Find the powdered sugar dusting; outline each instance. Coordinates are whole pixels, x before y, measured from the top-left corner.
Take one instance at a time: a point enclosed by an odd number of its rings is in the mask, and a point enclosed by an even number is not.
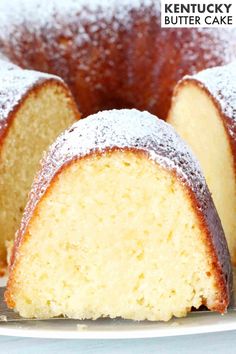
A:
[[[37,34],[41,34],[43,27],[49,29],[56,26],[69,21],[72,23],[75,18],[80,20],[78,25],[83,26],[84,20],[94,23],[94,31],[99,30],[99,24],[98,19],[105,16],[107,20],[111,19],[115,16],[121,20],[119,21],[126,21],[127,11],[145,6],[155,5],[156,11],[160,12],[160,1],[146,0],[79,0],[63,0],[59,1],[55,0],[13,0],[9,2],[8,0],[0,0],[0,15],[1,27],[5,29],[8,34],[13,28],[11,27],[30,25],[29,30]],[[85,40],[87,40],[86,34],[84,31]],[[83,36],[81,31],[81,41]]]
[[[130,21],[129,11],[131,10],[152,7],[154,11],[153,15],[157,17],[160,27],[160,16],[161,0],[155,0],[69,0],[33,0],[0,0],[0,27],[3,38],[9,37],[11,41],[18,42],[21,35],[16,29],[23,28],[37,37],[41,37],[45,29],[50,40],[50,30],[57,30],[62,33],[67,37],[71,37],[76,32],[75,42],[79,45],[83,42],[87,42],[90,38],[91,32],[98,32],[103,24],[100,20],[105,18],[110,25],[110,29],[117,30],[120,25],[129,27]],[[189,30],[192,36],[184,42],[184,48],[185,54],[193,64],[197,65],[194,61],[197,55],[196,42],[199,46],[199,38],[200,40],[200,45],[199,49],[209,62],[209,68],[211,65],[211,61],[217,56],[223,58],[225,63],[235,59],[236,44],[233,39],[236,33],[236,29],[214,29],[199,28]],[[177,35],[177,39],[189,31],[185,29],[174,29]],[[79,30],[75,32],[72,27],[66,25],[76,23]],[[173,29],[162,29],[163,37]],[[94,24],[90,28],[90,35],[86,29],[86,24]],[[178,40],[172,44],[178,47]],[[180,38],[181,48],[183,42]]]
[[[0,128],[3,129],[7,126],[7,119],[9,114],[16,106],[20,101],[25,94],[35,85],[45,80],[52,79],[60,80],[60,79],[52,75],[47,74],[34,71],[27,70],[23,70],[16,66],[0,58],[0,88],[1,86],[0,95]]]
[[[77,122],[68,130],[61,135],[51,147],[46,157],[42,162],[43,169],[37,182],[45,186],[40,190],[43,193],[53,177],[61,167],[76,158],[81,158],[94,152],[98,152],[102,153],[113,148],[126,149],[135,149],[145,151],[150,159],[160,164],[167,169],[175,171],[181,179],[183,183],[187,183],[194,193],[201,195],[207,187],[198,162],[189,149],[176,133],[170,125],[159,119],[147,112],[141,112],[135,109],[129,110],[119,110],[103,111]]]

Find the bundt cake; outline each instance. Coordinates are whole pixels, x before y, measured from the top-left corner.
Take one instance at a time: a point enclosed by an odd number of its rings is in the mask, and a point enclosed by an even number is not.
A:
[[[224,312],[230,300],[231,278],[229,258],[220,222],[197,163],[169,126],[147,114],[134,111],[102,113],[77,124],[58,139],[43,161],[42,169],[35,181],[14,247],[10,277],[6,294],[7,303],[26,317],[51,317],[59,314],[77,318],[95,318],[103,316],[143,319],[169,319],[172,315],[183,316],[193,306],[197,308],[203,303],[211,310]],[[200,70],[228,63],[236,59],[236,28],[216,29],[160,28],[160,0],[87,1],[83,0],[52,1],[42,0],[0,0],[0,56],[6,58],[0,61],[0,131],[1,147],[0,180],[0,271],[4,267],[6,256],[5,241],[11,239],[19,223],[33,176],[42,152],[55,137],[80,116],[67,85],[71,89],[80,111],[85,116],[103,109],[133,107],[149,111],[162,118],[166,118],[174,85],[186,74],[192,75]],[[233,160],[228,158],[233,147],[234,128],[228,131],[232,121],[225,118],[221,121],[215,119],[212,129],[223,132],[219,140],[223,144],[222,157],[222,177],[208,182],[225,228],[232,255],[234,251],[233,218],[236,203]],[[219,116],[222,92],[216,89],[211,112]],[[212,90],[202,82],[200,74],[190,81],[207,97],[206,92]],[[224,177],[227,181],[220,198],[215,196],[214,188]],[[227,216],[222,207],[226,199],[229,206]],[[219,171],[215,155],[212,170]],[[124,272],[129,266],[132,272]],[[111,293],[115,287],[118,294]]]
[[[193,307],[198,308],[203,304],[211,310],[225,312],[232,295],[232,279],[230,259],[222,227],[198,163],[171,126],[148,113],[135,110],[113,110],[98,113],[76,123],[56,140],[42,161],[41,169],[35,179],[15,243],[11,261],[10,275],[5,296],[8,305],[25,317],[48,318],[61,315],[78,319],[120,316],[127,319],[142,320],[167,320],[174,316],[184,316]]]
[[[160,9],[160,0],[109,0],[105,1],[95,0],[33,0],[0,0],[0,51],[6,55],[12,62],[24,68],[38,70],[58,75],[64,79],[72,91],[80,109],[84,116],[103,109],[133,107],[151,112],[162,118],[166,118],[169,106],[173,87],[185,74],[192,74],[209,67],[228,63],[236,58],[236,28],[161,28]]]
[[[236,265],[236,158],[236,61],[226,66],[218,67],[205,70],[193,76],[186,76],[177,85],[174,94],[168,120],[182,137],[189,145],[199,160],[215,204],[222,222],[228,243],[233,263]]]
[[[54,140],[58,135],[61,132],[73,123],[78,117],[77,107],[73,99],[69,90],[62,80],[55,76],[41,73],[35,71],[23,70],[16,66],[0,59],[0,140],[1,148],[0,153],[1,157],[0,162],[0,273],[3,274],[6,266],[6,252],[5,241],[13,239],[20,222],[34,176],[39,166],[39,161],[43,152]]]

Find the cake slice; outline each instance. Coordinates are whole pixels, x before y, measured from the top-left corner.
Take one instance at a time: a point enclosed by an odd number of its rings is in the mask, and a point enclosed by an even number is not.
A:
[[[193,76],[187,76],[176,86],[168,119],[168,121],[177,131],[184,140],[189,144],[199,161],[222,223],[228,243],[233,264],[236,265],[236,180],[235,176],[236,150],[236,62],[229,65],[205,70]]]
[[[69,90],[62,80],[55,76],[44,74],[38,72],[23,70],[16,66],[11,64],[4,60],[0,60],[0,153],[1,157],[0,162],[0,274],[4,273],[6,265],[6,241],[12,240],[19,225],[33,179],[35,173],[39,166],[39,161],[43,152],[55,139],[59,134],[79,118],[79,113]]]
[[[76,123],[57,139],[42,162],[42,167],[35,179],[14,246],[11,262],[10,275],[5,296],[8,305],[24,317],[48,318],[61,315],[79,319],[96,319],[100,317],[119,317],[136,320],[169,320],[172,316],[183,317],[194,307],[206,306],[211,310],[224,313],[229,305],[232,292],[232,284],[230,258],[222,227],[205,182],[197,162],[171,126],[148,113],[135,110],[115,110],[101,112]]]

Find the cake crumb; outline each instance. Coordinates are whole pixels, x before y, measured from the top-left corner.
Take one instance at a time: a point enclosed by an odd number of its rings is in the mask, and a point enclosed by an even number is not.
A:
[[[7,316],[3,315],[0,315],[0,321],[7,322]]]
[[[87,329],[88,326],[84,324],[77,324],[77,326],[76,326],[78,331],[82,331],[86,329]]]

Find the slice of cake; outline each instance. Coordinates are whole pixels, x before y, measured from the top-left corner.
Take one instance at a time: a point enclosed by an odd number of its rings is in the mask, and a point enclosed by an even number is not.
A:
[[[232,285],[230,258],[222,227],[205,182],[197,162],[170,125],[145,112],[134,110],[115,110],[101,112],[76,123],[57,139],[42,162],[42,168],[36,177],[15,243],[11,261],[10,275],[5,296],[8,306],[26,317],[48,318],[61,315],[79,319],[96,319],[100,317],[119,317],[137,320],[168,320],[173,316],[185,316],[192,307],[199,308],[202,304],[214,311],[225,312],[230,301]]]
[[[0,152],[1,156],[0,163],[0,273],[3,274],[6,266],[6,241],[13,239],[20,222],[34,176],[39,166],[39,161],[43,152],[55,139],[59,134],[79,118],[78,111],[70,92],[66,85],[58,77],[37,72],[24,70],[3,60],[0,60]]]
[[[187,76],[176,87],[168,120],[174,127],[184,140],[189,144],[199,161],[214,201],[224,229],[233,263],[236,265],[236,180],[235,176],[236,156],[236,62],[229,65],[205,70],[193,76]]]

